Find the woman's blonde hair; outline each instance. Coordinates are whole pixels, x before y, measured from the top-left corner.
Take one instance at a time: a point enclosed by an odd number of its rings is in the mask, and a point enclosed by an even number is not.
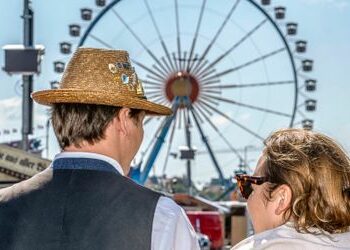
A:
[[[283,215],[293,221],[298,231],[310,232],[310,227],[316,227],[324,231],[331,233],[336,233],[349,231],[350,223],[350,159],[341,147],[332,139],[322,134],[308,130],[298,129],[283,129],[275,132],[268,137],[265,141],[265,148],[263,153],[266,158],[264,169],[263,167],[264,176],[268,177],[271,183],[268,185],[267,196],[271,198],[272,193],[279,185],[284,184],[288,185],[292,191],[291,208]]]

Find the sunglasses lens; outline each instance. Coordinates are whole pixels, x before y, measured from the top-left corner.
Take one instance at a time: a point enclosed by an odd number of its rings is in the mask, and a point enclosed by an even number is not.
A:
[[[240,189],[241,193],[243,197],[243,198],[248,199],[248,198],[252,192],[253,191],[251,182],[243,177],[243,179],[241,176],[241,178],[237,176],[236,178],[238,182],[238,185]]]
[[[248,199],[253,190],[252,188],[252,184],[248,181],[243,181],[241,190],[242,196],[246,199]]]

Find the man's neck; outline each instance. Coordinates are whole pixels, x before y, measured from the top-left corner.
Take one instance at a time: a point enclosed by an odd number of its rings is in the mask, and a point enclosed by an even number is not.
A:
[[[119,163],[122,168],[124,173],[128,173],[130,169],[130,163],[126,163],[120,152],[118,152],[118,148],[114,148],[110,146],[103,143],[96,143],[92,145],[88,143],[81,143],[80,147],[75,147],[77,146],[71,145],[63,149],[64,152],[80,152],[95,153],[107,156],[115,160]]]

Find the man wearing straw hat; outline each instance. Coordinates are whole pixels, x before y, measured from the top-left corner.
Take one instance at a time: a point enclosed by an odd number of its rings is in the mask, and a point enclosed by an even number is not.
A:
[[[130,164],[140,146],[143,136],[143,120],[145,115],[171,115],[171,109],[146,100],[141,83],[131,65],[126,51],[80,48],[74,54],[62,78],[59,89],[39,91],[32,94],[33,99],[40,104],[51,105],[52,124],[62,152],[55,157],[50,168],[28,180],[0,191],[0,249],[119,249],[124,250],[165,249],[199,249],[195,233],[183,210],[170,199],[136,184],[126,177],[130,169]]]

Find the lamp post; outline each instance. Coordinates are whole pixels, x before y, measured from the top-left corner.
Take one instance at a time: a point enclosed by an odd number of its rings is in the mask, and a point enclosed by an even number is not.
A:
[[[33,101],[30,97],[33,87],[33,74],[22,75],[23,85],[23,89],[22,112],[22,149],[28,152],[29,146],[28,134],[32,134],[33,105]],[[30,5],[31,4],[30,0],[24,0],[23,22],[24,26],[23,27],[23,44],[25,48],[33,48],[33,11]]]

